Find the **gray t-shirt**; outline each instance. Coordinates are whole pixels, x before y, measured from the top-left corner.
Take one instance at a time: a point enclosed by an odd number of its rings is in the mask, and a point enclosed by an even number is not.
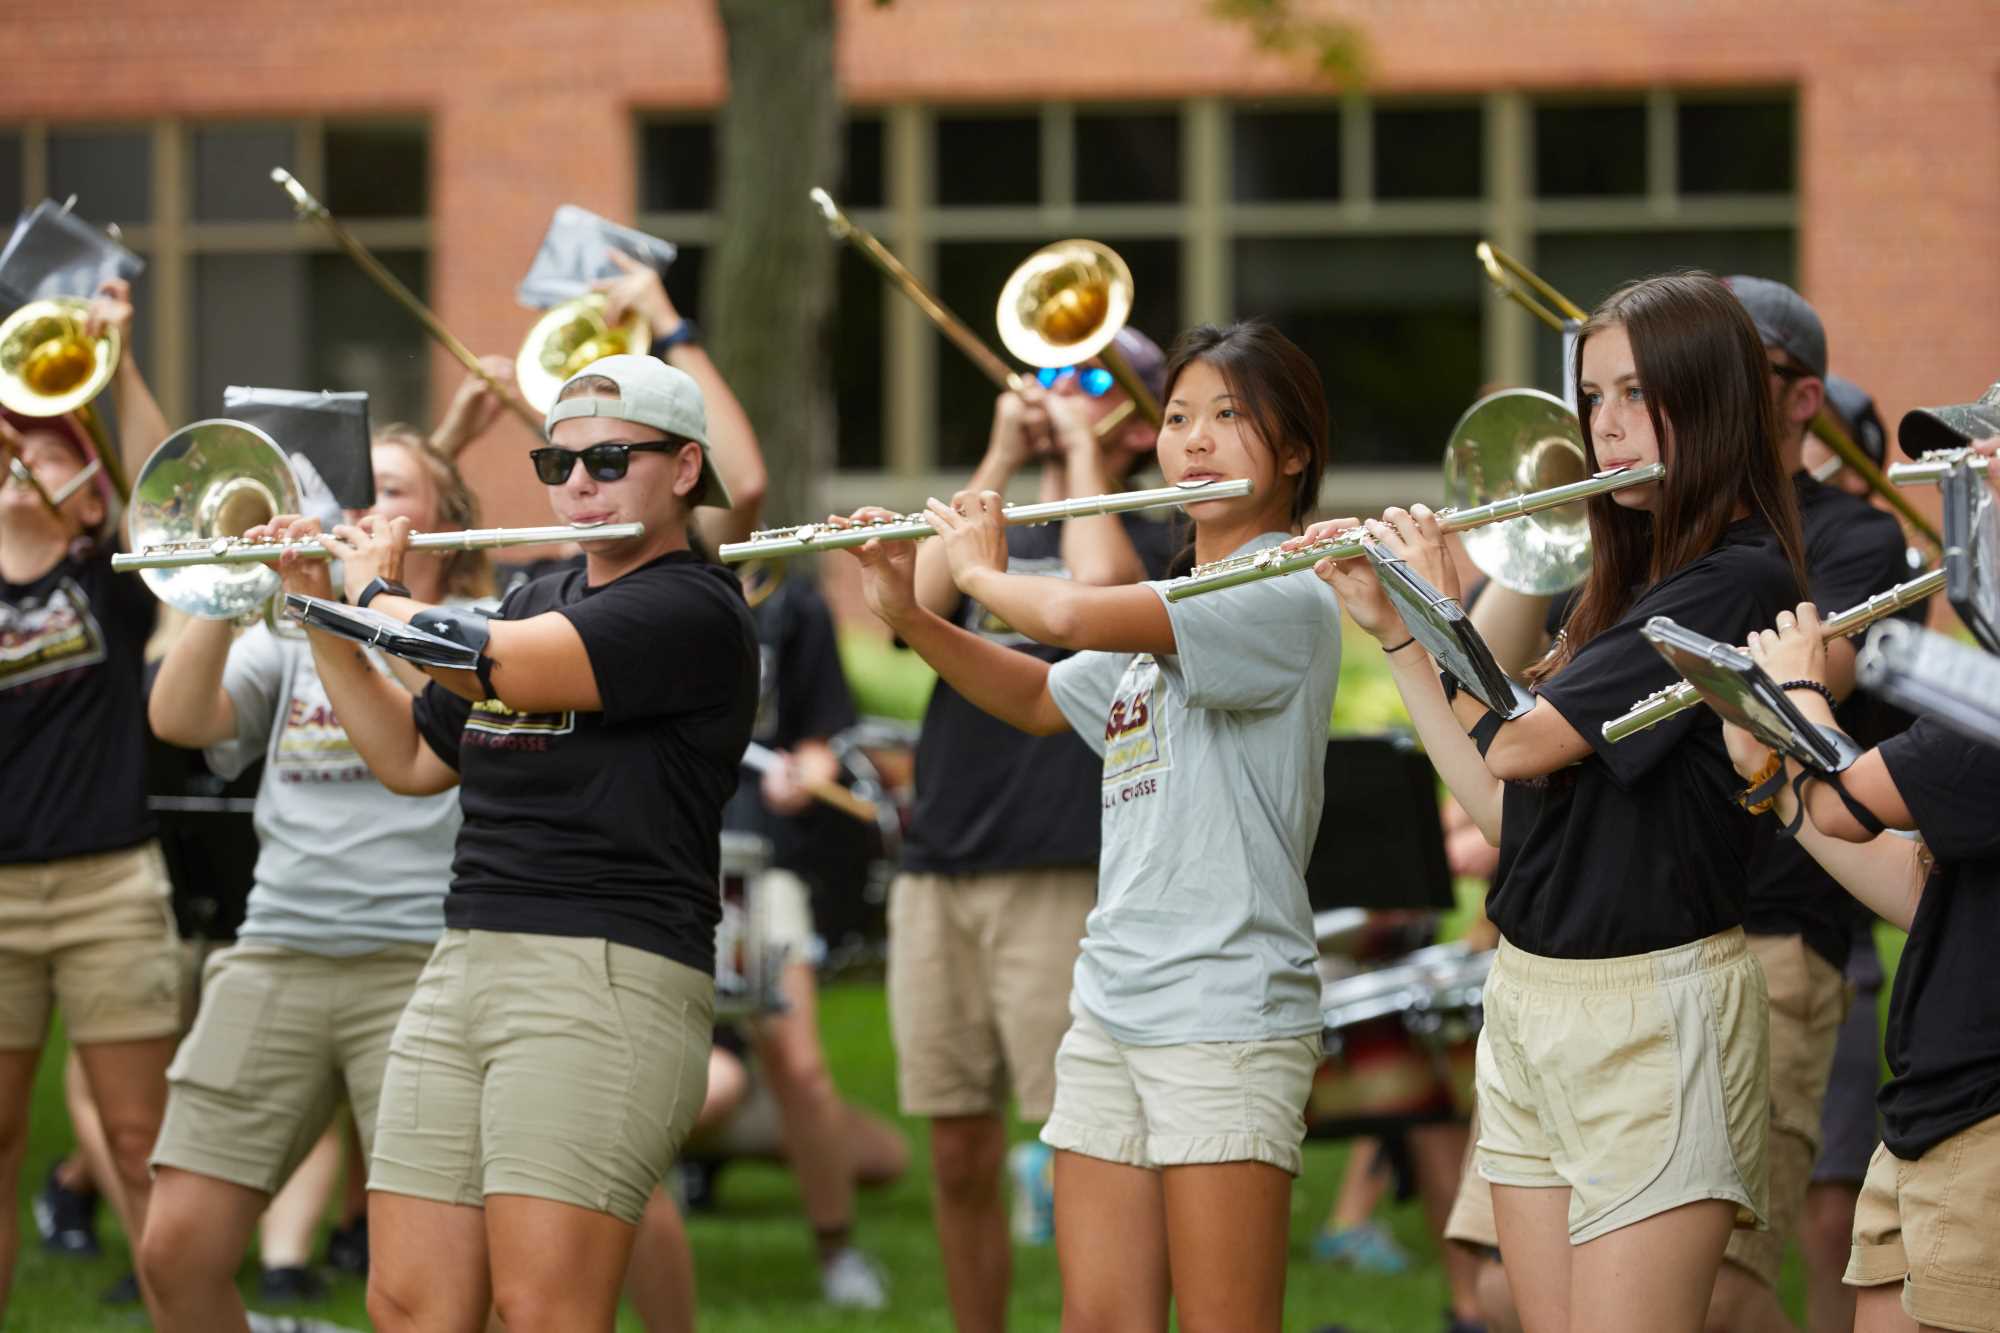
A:
[[[1339,661],[1339,606],[1330,588],[1311,574],[1294,574],[1167,604],[1178,650],[1167,657],[1084,651],[1052,667],[1049,689],[1066,718],[1102,759],[1100,888],[1074,972],[1073,1004],[1122,1043],[1138,1045],[1275,1039],[1318,1032],[1322,1026],[1315,940],[1303,875],[1312,853],[1323,802],[1323,765]],[[1248,551],[1282,542],[1288,534],[1268,532],[1240,548]]]
[[[400,943],[433,943],[444,928],[442,907],[461,819],[457,789],[422,798],[393,794],[374,778],[335,717],[315,668],[309,644],[258,626],[241,635],[230,649],[223,680],[237,719],[237,736],[205,750],[210,768],[226,778],[243,772],[260,752],[266,760],[253,816],[261,845],[240,937],[331,957],[356,955]]]

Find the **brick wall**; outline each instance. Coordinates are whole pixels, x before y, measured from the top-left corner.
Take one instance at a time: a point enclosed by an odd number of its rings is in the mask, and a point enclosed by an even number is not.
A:
[[[2000,14],[1989,0],[1353,0],[1334,9],[1363,28],[1378,93],[1765,84],[1796,85],[1801,98],[1801,282],[1827,320],[1837,366],[1875,391],[1892,426],[1907,406],[1968,398],[2000,374]],[[54,11],[6,2],[10,74],[0,85],[0,120],[424,111],[433,124],[433,302],[445,321],[474,347],[512,350],[525,323],[511,292],[555,202],[569,199],[617,216],[634,205],[633,108],[711,105],[724,94],[720,29],[706,0],[399,0],[272,0],[258,7],[212,0],[86,0]],[[1255,50],[1243,29],[1209,19],[1203,0],[892,0],[846,0],[839,69],[855,102],[1156,98],[1314,91],[1299,66]],[[439,354],[440,388],[456,383],[457,370]],[[499,508],[510,517],[524,496],[510,490]]]

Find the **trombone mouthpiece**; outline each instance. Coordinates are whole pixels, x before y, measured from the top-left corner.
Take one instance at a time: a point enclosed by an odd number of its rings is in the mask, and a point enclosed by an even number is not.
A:
[[[826,222],[836,236],[844,237],[849,227],[847,219],[828,192],[819,187],[813,187],[809,192],[809,198],[822,214]]]

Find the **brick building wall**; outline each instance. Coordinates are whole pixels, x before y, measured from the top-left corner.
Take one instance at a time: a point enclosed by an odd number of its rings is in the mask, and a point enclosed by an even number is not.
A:
[[[1827,319],[1837,367],[1874,389],[1891,426],[1909,405],[1966,399],[2000,372],[2000,10],[1988,0],[1351,0],[1328,8],[1362,29],[1377,95],[1755,85],[1798,90],[1800,283]],[[433,307],[473,347],[513,348],[525,323],[511,293],[556,201],[570,200],[618,217],[634,209],[634,110],[710,106],[725,96],[721,29],[704,0],[421,0],[273,0],[257,7],[211,0],[90,0],[56,10],[6,0],[0,18],[12,59],[0,92],[0,121],[420,113],[430,125]],[[1302,64],[1257,51],[1242,27],[1210,18],[1204,0],[1015,0],[1007,6],[948,0],[845,0],[838,69],[854,103],[1075,101],[1319,93]],[[440,352],[433,365],[442,398],[459,373]],[[501,518],[527,498],[506,487]]]

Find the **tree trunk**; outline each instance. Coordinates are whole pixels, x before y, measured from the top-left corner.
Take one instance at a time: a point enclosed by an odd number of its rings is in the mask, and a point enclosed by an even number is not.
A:
[[[835,245],[808,199],[809,188],[838,180],[844,118],[834,77],[835,0],[716,0],[726,39],[730,91],[720,119],[718,187],[721,233],[702,302],[712,328],[711,353],[746,409],[766,457],[770,481],[764,508],[765,526],[803,521],[819,513],[817,485],[832,463],[833,406],[826,326],[834,295]]]

